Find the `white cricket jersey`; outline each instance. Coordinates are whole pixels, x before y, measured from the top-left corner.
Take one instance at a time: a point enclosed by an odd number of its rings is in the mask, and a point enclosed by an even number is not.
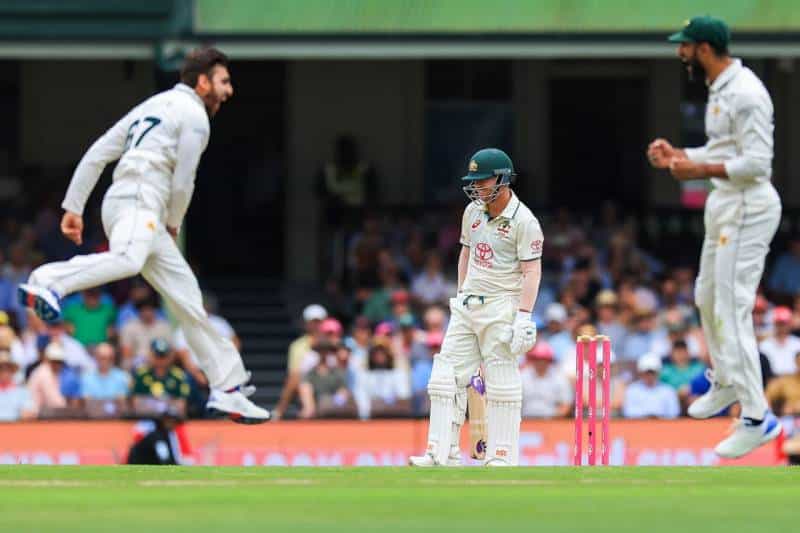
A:
[[[734,191],[745,189],[758,183],[769,182],[771,178],[773,153],[773,105],[769,94],[761,81],[749,68],[743,66],[740,59],[735,60],[716,78],[709,88],[709,95],[705,118],[705,125],[708,142],[702,147],[685,149],[688,158],[694,162],[713,164],[724,164],[729,179],[712,178],[713,185],[720,190]]]
[[[512,196],[507,206],[499,216],[491,219],[483,206],[475,202],[470,203],[465,209],[462,221],[461,244],[470,248],[470,257],[465,280],[462,287],[462,293],[483,296],[519,296],[522,288],[522,277],[521,262],[541,259],[543,247],[543,234],[539,223],[528,207],[524,205],[512,191]]]
[[[209,119],[203,102],[193,89],[179,82],[174,88],[152,96],[134,108],[93,144],[83,157],[75,171],[61,207],[82,215],[85,204],[105,166],[119,159],[113,175],[113,184],[107,193],[108,197],[135,197],[159,214],[166,225],[173,228],[179,228],[188,207],[194,187],[195,173],[200,158],[207,145],[210,133]]]

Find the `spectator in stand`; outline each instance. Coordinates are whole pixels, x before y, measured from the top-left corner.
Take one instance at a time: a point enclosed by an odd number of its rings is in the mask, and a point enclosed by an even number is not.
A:
[[[391,350],[387,345],[377,344],[370,349],[369,356],[369,363],[368,370],[355,393],[355,397],[359,415],[363,419],[373,416],[407,415],[411,413],[410,390],[408,374],[401,371],[394,366],[394,359]]]
[[[18,372],[15,382],[21,383],[24,379],[24,369],[23,367],[26,363],[25,348],[13,329],[9,325],[9,316],[5,311],[0,311],[0,349],[8,351],[12,360],[17,364]]]
[[[637,360],[637,369],[640,379],[627,387],[623,406],[623,416],[627,418],[675,418],[680,415],[680,405],[678,395],[673,388],[659,381],[659,376],[662,366],[660,357],[654,354],[644,354]]]
[[[560,362],[569,357],[570,353],[574,352],[575,343],[570,330],[566,326],[568,316],[565,307],[560,303],[557,302],[550,305],[545,312],[546,328],[541,336],[551,347],[554,353],[555,359]]]
[[[670,386],[677,392],[683,408],[688,407],[688,403],[691,390],[691,381],[705,371],[705,366],[701,361],[691,358],[686,342],[682,340],[677,340],[673,344],[669,359],[662,369],[660,377],[660,381]]]
[[[667,336],[663,331],[657,328],[656,314],[653,310],[639,308],[635,314],[633,330],[626,335],[622,348],[621,358],[624,360],[635,361],[645,354],[653,352],[657,349],[657,344]]]
[[[424,339],[416,327],[415,321],[412,315],[408,313],[399,318],[397,332],[393,335],[392,342],[392,352],[395,357],[395,367],[403,369],[407,371],[410,369],[410,360],[415,350],[425,350]]]
[[[169,323],[165,320],[158,318],[158,301],[155,296],[146,300],[138,302],[136,307],[139,317],[128,322],[123,328],[120,334],[120,343],[122,358],[122,368],[126,370],[136,369],[147,361],[150,353],[151,347],[156,339],[172,339],[172,329]]]
[[[321,168],[317,177],[317,192],[323,202],[328,213],[334,213],[344,208],[363,208],[373,204],[377,197],[377,176],[375,170],[369,162],[361,158],[357,141],[354,137],[348,134],[341,134],[335,139],[333,151],[333,159]]]
[[[328,316],[326,309],[319,304],[311,304],[304,308],[302,315],[304,323],[304,333],[290,344],[287,357],[287,375],[276,407],[272,412],[272,420],[279,420],[285,413],[295,396],[304,373],[302,367],[304,359],[311,350],[311,346],[321,341],[320,325]]]
[[[64,365],[65,355],[62,346],[54,341],[45,346],[42,362],[32,371],[28,381],[28,387],[37,412],[44,410],[63,408],[67,406],[67,401],[62,393],[60,378]]]
[[[137,308],[138,303],[156,298],[155,291],[140,277],[136,277],[131,280],[131,288],[128,294],[127,301],[120,307],[118,312],[115,326],[117,331],[121,331],[126,324],[132,320],[139,318],[139,314]],[[157,309],[157,318],[165,320],[167,318],[162,309]]]
[[[343,331],[343,327],[340,321],[333,317],[329,317],[321,322],[319,329],[323,339],[328,342],[337,345],[342,343]]]
[[[572,387],[558,365],[554,364],[554,353],[551,347],[545,341],[539,341],[526,355],[526,360],[521,372],[522,386],[522,416],[537,418],[559,418],[566,417],[571,411],[573,395]]]
[[[31,313],[29,323],[31,330],[26,336],[24,340],[26,365],[28,369],[40,359],[40,353],[48,343],[55,342],[60,346],[63,352],[65,364],[82,372],[90,371],[95,369],[95,363],[86,349],[81,343],[67,333],[63,321],[59,321],[46,325]]]
[[[800,293],[800,235],[794,235],[788,243],[788,249],[778,257],[772,269],[768,284],[771,291],[784,299],[792,298]]]
[[[421,305],[429,305],[437,303],[443,303],[447,301],[449,293],[449,286],[442,272],[442,264],[441,257],[436,252],[430,252],[427,257],[424,271],[418,275],[413,281],[411,291],[415,301]]]
[[[795,356],[800,350],[800,338],[790,334],[791,328],[792,311],[787,307],[777,307],[773,312],[774,335],[761,342],[758,350],[765,355],[769,361],[772,372],[777,375],[790,375],[796,372]]]
[[[603,290],[597,296],[595,303],[597,319],[597,329],[599,334],[607,336],[611,339],[612,348],[616,353],[620,350],[624,342],[627,330],[623,324],[619,321],[618,314],[618,299],[616,293],[611,290]]]
[[[372,331],[369,322],[366,317],[360,316],[354,322],[351,336],[345,339],[344,343],[351,350],[350,361],[350,369],[358,373],[366,370],[367,366],[368,353],[371,341]]]
[[[148,363],[139,366],[135,373],[133,386],[131,391],[134,411],[139,414],[161,413],[168,404],[176,409],[182,416],[186,416],[186,403],[191,391],[185,372],[175,364],[176,360],[175,352],[165,338],[158,338],[151,341]]]
[[[36,418],[36,409],[32,398],[26,387],[15,382],[15,376],[20,368],[12,358],[8,350],[0,348],[0,422],[9,422],[24,419]]]
[[[766,397],[774,413],[780,416],[791,416],[796,417],[800,416],[800,351],[795,356],[795,363],[796,370],[793,374],[781,376],[776,378],[769,383],[766,390]]]
[[[12,244],[9,248],[7,261],[0,271],[0,277],[4,278],[15,287],[27,281],[31,271],[31,253],[29,248],[21,241]]]
[[[319,354],[318,363],[305,376],[299,386],[299,395],[302,407],[299,414],[300,418],[310,418],[323,416],[329,411],[346,406],[352,397],[347,385],[347,361],[343,366],[337,354],[339,346],[328,341],[322,341],[314,347],[314,352]]]
[[[432,305],[423,312],[423,321],[424,331],[427,333],[440,333],[444,335],[447,322],[447,315],[441,306],[436,305]]]
[[[373,291],[364,303],[363,314],[373,323],[392,319],[408,311],[408,293],[402,289],[398,273],[398,269],[390,255],[386,251],[382,251],[379,274],[381,282],[381,288]],[[405,304],[406,308],[401,310],[399,314],[395,310],[399,305]]]
[[[427,385],[430,379],[434,357],[439,353],[445,335],[439,331],[434,331],[427,334],[424,346],[419,346],[412,352],[411,367],[411,380],[412,408],[415,415],[423,415],[428,413],[430,408],[429,399],[427,392]]]
[[[82,298],[77,299],[63,309],[63,317],[71,331],[72,336],[85,346],[93,346],[106,341],[115,336],[114,325],[116,318],[116,309],[111,299],[103,300],[100,288],[91,288],[82,292]]]
[[[767,313],[769,309],[769,302],[763,295],[759,294],[756,298],[753,310],[754,331],[755,331],[757,341],[760,343],[771,336],[773,333],[772,323],[767,318]]]
[[[11,281],[6,279],[0,274],[0,311],[9,312],[15,312],[17,308],[16,303],[16,293],[15,288]],[[2,249],[0,249],[0,264],[2,264]]]
[[[131,376],[115,365],[116,355],[114,347],[108,343],[100,343],[94,349],[94,355],[97,365],[97,370],[88,372],[82,376],[81,387],[82,395],[85,400],[122,400],[126,398],[131,386]]]

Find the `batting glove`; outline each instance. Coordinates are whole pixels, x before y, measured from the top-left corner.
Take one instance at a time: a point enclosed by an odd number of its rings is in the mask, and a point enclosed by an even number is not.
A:
[[[517,315],[504,340],[508,343],[510,350],[513,355],[517,355],[525,353],[533,347],[536,341],[537,335],[536,325],[532,322],[530,312],[518,311]]]

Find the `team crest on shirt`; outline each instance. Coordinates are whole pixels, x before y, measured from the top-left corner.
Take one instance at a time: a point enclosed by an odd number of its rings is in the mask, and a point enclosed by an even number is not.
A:
[[[510,231],[510,222],[506,220],[504,220],[498,225],[497,230],[497,232],[501,238],[506,238],[508,235]]]
[[[719,105],[714,105],[714,107],[712,109],[712,113],[715,117],[719,115],[720,111],[720,109]]]
[[[493,250],[490,244],[485,242],[479,242],[474,249],[474,260],[475,264],[484,268],[492,268],[492,260],[494,256]]]
[[[728,242],[728,237],[725,235],[720,235],[719,241],[719,245],[721,246],[725,246]]]

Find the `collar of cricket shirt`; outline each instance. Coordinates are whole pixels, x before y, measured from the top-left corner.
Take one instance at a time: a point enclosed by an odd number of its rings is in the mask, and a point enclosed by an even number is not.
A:
[[[710,92],[717,92],[740,72],[742,68],[741,60],[737,58],[733,58],[731,64],[726,69],[722,71],[710,86],[709,89]]]
[[[174,87],[175,90],[189,94],[204,110],[206,109],[205,104],[198,94],[191,87],[186,84],[182,83],[177,83]]]
[[[511,197],[507,205],[501,213],[495,218],[504,218],[509,220],[513,219],[516,214],[518,210],[520,205],[520,201],[512,189],[511,193]]]

